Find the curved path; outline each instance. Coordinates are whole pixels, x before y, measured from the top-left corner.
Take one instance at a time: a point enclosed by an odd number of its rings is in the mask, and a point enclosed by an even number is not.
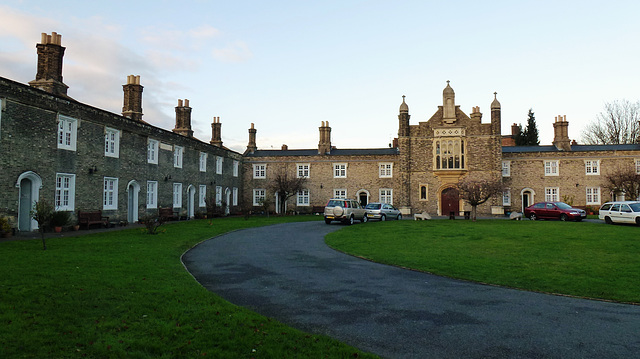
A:
[[[203,286],[230,301],[308,332],[328,335],[366,351],[390,358],[640,358],[640,306],[602,302],[527,292],[465,282],[374,263],[336,252],[325,245],[323,239],[327,233],[339,229],[340,225],[326,225],[321,221],[277,225],[233,232],[201,243],[183,256],[183,261],[188,269]]]

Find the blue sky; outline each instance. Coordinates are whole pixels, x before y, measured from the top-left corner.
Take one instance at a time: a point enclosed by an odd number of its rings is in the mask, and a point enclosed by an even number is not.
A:
[[[332,143],[339,148],[385,148],[397,134],[398,108],[405,94],[413,125],[428,120],[442,102],[442,92],[448,79],[456,93],[456,102],[467,115],[473,106],[480,106],[484,123],[489,121],[494,91],[502,105],[502,132],[509,135],[512,122],[525,124],[529,107],[534,110],[542,144],[552,144],[554,116],[567,115],[570,138],[579,140],[583,126],[595,119],[605,103],[618,99],[637,100],[640,80],[638,36],[640,32],[640,1],[331,1],[107,1],[3,1],[0,5],[0,76],[25,83],[35,78],[37,58],[35,48],[42,32],[62,34],[62,45],[66,47],[63,75],[71,98],[119,114],[122,110],[122,86],[129,74],[140,75],[144,87],[143,102],[144,120],[165,129],[174,128],[177,99],[190,99],[194,135],[204,141],[210,141],[212,117],[221,117],[223,144],[241,153],[247,145],[249,124],[256,123],[258,148],[317,148],[320,121],[329,121],[332,128]]]

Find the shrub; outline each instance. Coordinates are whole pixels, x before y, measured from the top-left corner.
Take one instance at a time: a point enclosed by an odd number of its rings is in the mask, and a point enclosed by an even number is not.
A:
[[[158,229],[163,223],[164,225],[164,219],[156,215],[145,215],[138,220],[145,225],[146,229],[146,233],[149,234],[153,235],[158,234]]]
[[[10,233],[12,232],[12,229],[10,225],[8,220],[4,217],[0,217],[0,232],[1,234]]]
[[[70,222],[70,212],[64,211],[55,211],[51,214],[50,225],[53,227],[63,227],[69,224]]]

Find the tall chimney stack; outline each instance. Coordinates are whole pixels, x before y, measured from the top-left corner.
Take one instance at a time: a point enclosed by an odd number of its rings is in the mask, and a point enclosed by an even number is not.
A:
[[[331,151],[331,129],[329,126],[329,121],[322,121],[321,125],[319,128],[319,135],[318,154],[324,155]]]
[[[127,84],[123,85],[124,97],[122,115],[137,121],[142,121],[142,98],[143,86],[140,85],[140,76],[129,75],[127,78]]]
[[[254,123],[251,123],[251,126],[249,130],[249,140],[245,154],[252,153],[256,151],[257,150],[256,141],[256,134],[257,130],[254,127]]]
[[[554,129],[554,139],[553,144],[558,150],[565,151],[571,151],[571,142],[568,136],[568,122],[566,119],[566,115],[561,115],[556,117],[553,125]]]
[[[37,73],[35,80],[28,82],[30,86],[46,91],[55,95],[67,96],[67,92],[68,86],[63,83],[62,69],[63,63],[63,59],[65,48],[61,46],[61,35],[54,32],[50,35],[42,32],[41,43],[36,45],[38,57]]]
[[[176,113],[176,123],[175,127],[172,131],[181,135],[188,137],[193,137],[193,132],[191,128],[191,113],[192,109],[189,105],[189,100],[187,99],[184,100],[184,106],[183,101],[179,99],[178,101],[178,105],[175,109]]]
[[[221,132],[221,128],[220,117],[214,117],[211,125],[212,129],[212,138],[210,142],[210,144],[211,144],[217,147],[222,147]]]

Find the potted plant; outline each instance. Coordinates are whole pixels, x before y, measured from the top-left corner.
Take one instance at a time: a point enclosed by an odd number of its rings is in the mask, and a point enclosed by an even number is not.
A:
[[[65,211],[55,211],[52,213],[50,225],[54,228],[55,233],[59,233],[62,231],[62,227],[63,227],[69,224],[70,220],[70,213]]]
[[[7,218],[3,217],[0,217],[0,234],[2,238],[6,238],[11,236],[12,234],[12,229]]]

